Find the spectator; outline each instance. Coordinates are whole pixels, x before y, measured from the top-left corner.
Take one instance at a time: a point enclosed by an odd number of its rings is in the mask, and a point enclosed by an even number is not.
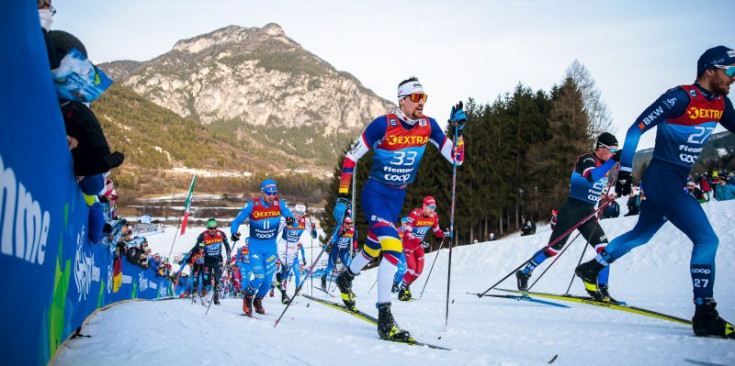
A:
[[[603,210],[602,219],[611,218],[615,218],[619,216],[620,214],[620,208],[618,203],[614,200],[612,200]]]
[[[705,199],[703,192],[698,188],[694,182],[694,181],[689,180],[691,181],[687,182],[687,187],[686,187],[689,192],[700,204],[703,203],[707,202]]]
[[[558,217],[558,212],[556,209],[552,209],[551,214],[552,212],[552,216],[550,220],[550,226],[552,230],[553,231],[556,225]]]
[[[718,201],[723,201],[730,200],[735,198],[735,186],[731,184],[727,184],[724,179],[719,179],[716,188],[714,196]]]
[[[628,209],[628,213],[624,216],[638,215],[646,198],[645,199],[644,191],[641,189],[637,195],[632,192],[630,194],[626,205]]]
[[[522,223],[520,233],[521,231],[521,236],[524,236],[531,235],[535,234],[536,228],[536,227],[535,223],[524,215],[522,215]]]
[[[700,188],[704,196],[705,202],[709,202],[710,198],[710,194],[711,190],[712,190],[706,175],[702,175],[699,180]]]

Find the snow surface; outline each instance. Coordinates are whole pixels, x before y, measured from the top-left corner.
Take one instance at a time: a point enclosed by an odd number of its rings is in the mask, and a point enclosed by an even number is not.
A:
[[[681,324],[583,304],[567,303],[570,309],[497,298],[478,298],[465,292],[482,292],[531,256],[536,249],[545,245],[550,234],[548,226],[542,226],[534,236],[508,238],[453,249],[449,325],[444,325],[447,282],[448,249],[441,251],[423,298],[412,302],[393,301],[393,313],[398,322],[419,340],[452,348],[447,352],[378,340],[376,328],[364,321],[301,297],[297,298],[279,325],[274,328],[274,321],[284,308],[277,297],[265,297],[264,304],[267,314],[249,318],[241,315],[241,299],[225,299],[221,306],[214,306],[205,316],[205,308],[188,300],[142,301],[117,305],[92,317],[81,332],[92,338],[75,338],[59,351],[56,365],[121,365],[136,364],[169,365],[405,365],[545,365],[557,354],[556,365],[735,365],[735,341],[694,337],[691,329]],[[638,248],[615,263],[611,269],[611,294],[633,305],[689,319],[693,313],[691,282],[688,271],[692,243],[668,222],[648,244]],[[715,290],[720,315],[731,322],[735,321],[735,242],[735,201],[707,203],[703,205],[720,239]],[[532,290],[556,293],[565,293],[584,243],[579,237]],[[355,279],[354,286],[359,309],[376,316],[376,289],[368,292],[376,277],[376,270],[367,270]],[[613,238],[631,229],[638,218],[634,216],[602,220],[601,224],[609,237]],[[167,254],[173,238],[173,229],[149,239],[154,250]],[[174,253],[190,249],[200,228],[188,230],[184,237],[177,240]],[[434,253],[427,255],[424,273],[411,289],[418,296],[434,259]],[[575,278],[571,293],[584,295],[582,283]],[[513,289],[516,280],[511,277],[500,286]],[[534,272],[533,282],[549,264],[549,260]],[[586,250],[585,260],[592,257],[592,250]],[[315,296],[325,296],[322,292],[314,291]]]

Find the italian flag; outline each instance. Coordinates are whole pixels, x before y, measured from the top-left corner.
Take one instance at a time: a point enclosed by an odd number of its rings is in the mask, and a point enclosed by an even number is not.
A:
[[[191,202],[195,185],[196,177],[195,175],[194,175],[191,182],[187,197],[185,204],[184,215],[182,222],[180,235],[184,235],[189,215],[190,211]]]

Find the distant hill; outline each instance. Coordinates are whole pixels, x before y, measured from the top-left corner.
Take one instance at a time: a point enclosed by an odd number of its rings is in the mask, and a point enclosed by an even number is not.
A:
[[[146,62],[118,61],[98,65],[115,78],[117,83],[129,88],[144,98],[189,120],[198,122],[212,132],[235,137],[245,145],[260,144],[267,147],[261,156],[270,160],[280,159],[279,154],[271,155],[270,151],[279,150],[281,154],[300,159],[304,162],[302,170],[311,172],[310,165],[331,170],[339,153],[372,119],[395,108],[394,104],[382,98],[363,86],[354,76],[336,69],[325,61],[307,51],[286,35],[278,24],[269,24],[261,28],[249,28],[230,26],[205,34],[177,42],[171,51]],[[121,118],[113,114],[112,119]]]

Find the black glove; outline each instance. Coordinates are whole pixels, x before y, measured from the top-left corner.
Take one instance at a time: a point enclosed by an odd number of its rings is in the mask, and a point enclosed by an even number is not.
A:
[[[616,162],[620,162],[621,157],[622,153],[622,149],[620,149],[613,155],[612,159]]]
[[[462,132],[467,120],[466,114],[463,110],[463,104],[461,101],[452,107],[450,114],[449,123],[455,128],[458,137],[462,135]]]
[[[631,193],[632,179],[631,172],[620,170],[617,177],[616,187],[615,191],[618,196],[627,195]]]
[[[237,242],[240,238],[241,236],[242,235],[238,232],[231,234],[231,239],[233,242]]]
[[[294,218],[289,216],[290,217],[286,217],[285,221],[287,225],[291,225],[295,222]]]

